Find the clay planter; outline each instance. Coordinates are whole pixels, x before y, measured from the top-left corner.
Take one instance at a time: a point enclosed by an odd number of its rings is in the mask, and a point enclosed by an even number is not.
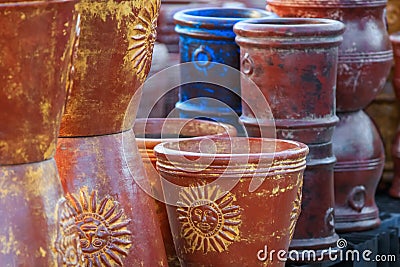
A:
[[[335,133],[333,137],[334,151],[338,161],[335,167],[335,219],[337,231],[344,232],[348,232],[366,230],[377,227],[380,223],[379,212],[375,202],[375,192],[382,173],[385,159],[383,145],[378,132],[369,117],[362,110],[354,113],[340,113],[340,122],[336,128]]]
[[[257,18],[271,16],[271,13],[256,9],[236,8],[209,8],[207,9],[194,9],[181,11],[175,14],[174,18],[177,25],[175,29],[180,34],[180,49],[181,63],[188,62],[195,62],[196,68],[191,68],[194,70],[181,73],[183,79],[190,81],[204,80],[203,77],[207,77],[212,80],[226,80],[227,73],[221,72],[213,72],[213,62],[224,64],[239,70],[240,65],[239,54],[239,48],[235,42],[235,35],[233,31],[233,25],[242,20],[250,18]],[[238,73],[237,77],[229,78],[231,83],[230,90],[218,85],[209,83],[194,82],[180,86],[179,97],[179,101],[176,106],[181,118],[192,118],[203,117],[230,124],[236,126],[240,131],[241,127],[238,124],[238,116],[241,112],[240,87],[240,78]]]
[[[77,232],[75,228],[72,213],[65,201],[54,158],[58,133],[66,94],[67,77],[71,67],[72,49],[76,35],[75,30],[77,21],[74,9],[75,1],[63,1],[0,1],[0,122],[0,185],[1,189],[0,200],[0,221],[1,227],[0,266],[78,266],[81,261],[81,253]]]
[[[340,200],[335,206],[342,206],[343,191],[348,193],[348,180],[353,180],[354,172],[361,168],[363,171],[372,160],[373,170],[366,178],[355,181],[368,190],[367,197],[370,197],[370,192],[381,176],[384,163],[378,150],[373,156],[347,152],[360,147],[382,147],[382,141],[379,135],[374,134],[377,130],[367,117],[357,112],[372,102],[384,86],[392,64],[393,55],[385,21],[385,14],[386,0],[361,0],[357,1],[349,0],[336,1],[322,0],[301,1],[287,0],[267,0],[268,8],[282,16],[309,17],[324,17],[339,20],[346,24],[346,30],[343,36],[343,42],[340,47],[339,54],[337,85],[337,111],[343,112],[343,116],[354,124],[341,123],[334,132],[333,149],[338,160],[335,170],[335,196]],[[341,231],[348,231],[368,229],[379,224],[379,219],[374,215],[364,216],[371,211],[359,209],[359,214],[355,215],[350,211],[340,209],[335,212],[335,216],[340,222],[336,227]],[[373,135],[375,139],[367,138],[359,138],[352,143],[347,140],[348,136],[340,136],[339,132],[348,134],[360,131],[362,125],[369,125],[372,129],[367,129],[361,133]],[[356,116],[363,116],[361,122],[357,121]],[[361,144],[362,140],[369,143]],[[350,120],[349,116],[355,116]]]
[[[310,151],[307,160],[307,167],[304,174],[304,200],[302,204],[302,210],[291,246],[292,250],[314,249],[318,255],[325,249],[335,246],[338,237],[334,229],[333,212],[334,204],[333,167],[336,161],[332,151],[331,139],[335,125],[338,121],[336,114],[335,103],[336,70],[338,54],[338,47],[342,40],[344,25],[336,21],[324,19],[307,19],[284,18],[280,19],[268,19],[250,20],[236,24],[234,28],[237,35],[236,41],[240,45],[241,53],[241,71],[254,81],[267,100],[273,113],[278,138],[295,140],[308,144]],[[241,119],[249,133],[253,136],[260,136],[260,129],[268,128],[268,123],[257,121],[248,106],[243,106],[243,113]],[[263,108],[254,93],[243,83],[242,94],[254,106],[250,108]]]
[[[393,197],[400,198],[400,128],[398,128],[396,135],[394,139],[391,151],[393,159],[394,165],[394,176],[391,188],[389,194]],[[390,36],[391,41],[393,45],[393,49],[395,57],[395,64],[393,78],[393,85],[394,89],[397,99],[400,99],[400,33],[395,33]]]
[[[137,143],[146,171],[146,173],[151,183],[153,197],[154,195],[157,200],[156,202],[158,219],[160,223],[164,244],[170,266],[180,266],[177,258],[169,224],[165,205],[163,201],[163,196],[160,178],[156,170],[156,158],[153,152],[154,147],[158,144],[179,139],[203,136],[236,136],[236,129],[232,126],[224,124],[201,120],[171,119],[151,118],[153,119],[137,119],[133,129],[135,133]]]
[[[355,111],[366,107],[377,95],[382,90],[384,86],[392,64],[392,51],[389,37],[386,30],[385,15],[386,0],[343,0],[339,1],[323,0],[267,0],[268,8],[280,16],[289,17],[314,17],[335,19],[343,22],[346,26],[346,30],[343,36],[343,42],[340,47],[339,52],[338,74],[337,85],[337,111]]]
[[[176,205],[167,205],[167,210],[176,249],[182,266],[265,266],[284,266],[284,262],[278,261],[275,255],[271,260],[264,252],[274,250],[282,250],[287,252],[290,240],[300,211],[302,182],[305,159],[308,149],[303,143],[270,139],[243,138],[195,139],[177,142],[164,143],[155,147],[158,169],[163,178],[179,186],[178,191],[163,191],[166,198],[177,196]],[[252,179],[265,179],[255,191],[249,192],[249,185]],[[228,192],[221,189],[223,183],[235,186]]]
[[[76,225],[80,230],[80,241],[84,258],[84,266],[166,266],[167,264],[161,233],[155,211],[154,200],[142,190],[138,183],[144,186],[148,183],[132,129],[135,113],[127,110],[131,99],[138,87],[142,85],[150,68],[153,46],[155,39],[156,24],[160,1],[156,0],[130,1],[81,1],[77,6],[81,19],[80,38],[74,62],[74,73],[64,116],[62,121],[56,157],[64,190],[68,193],[68,199],[75,212]]]

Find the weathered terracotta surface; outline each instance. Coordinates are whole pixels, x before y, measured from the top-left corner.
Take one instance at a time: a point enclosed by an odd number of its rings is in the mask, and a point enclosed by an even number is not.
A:
[[[54,156],[63,107],[65,102],[67,77],[71,67],[72,48],[75,39],[76,15],[74,9],[75,1],[0,1],[0,122],[0,239],[0,266],[79,266],[81,253],[77,232],[74,223],[72,213],[64,198],[55,162]]]
[[[236,130],[233,126],[207,121],[201,120],[169,119],[154,118],[150,119],[136,119],[133,130],[134,130],[139,151],[142,157],[146,172],[151,184],[153,194],[156,198],[157,215],[160,223],[162,233],[167,256],[170,266],[179,266],[168,220],[166,208],[163,199],[164,199],[159,175],[156,169],[156,158],[153,151],[155,146],[163,142],[182,140],[182,138],[187,138],[203,136],[236,136]]]
[[[76,6],[81,15],[80,39],[74,60],[74,70],[65,113],[63,117],[56,158],[60,172],[61,180],[69,202],[75,211],[76,224],[80,231],[80,238],[84,259],[84,266],[166,266],[167,264],[161,233],[155,212],[154,201],[141,187],[149,186],[141,158],[131,129],[135,116],[135,110],[138,99],[134,99],[134,104],[128,109],[131,98],[147,77],[151,62],[153,46],[156,34],[156,23],[160,4],[160,0],[142,1],[82,1]]]
[[[115,1],[109,0],[107,1],[81,1],[78,6],[78,10],[81,14],[81,36],[74,64],[75,69],[61,126],[60,136],[64,137],[73,136],[90,136],[117,133],[131,128],[133,124],[133,113],[127,118],[123,117],[136,90],[146,79],[151,63],[153,46],[156,36],[157,17],[160,4],[160,0],[142,1],[133,1],[129,0]]]
[[[375,192],[382,173],[385,159],[384,154],[384,148],[378,132],[370,118],[362,111],[348,113],[339,113],[340,121],[335,130],[333,137],[333,149],[338,161],[335,167],[335,210],[336,230],[342,232],[347,232],[365,230],[373,228],[380,224],[379,213],[378,209],[375,203]]]
[[[390,150],[393,158],[394,166],[394,175],[392,185],[389,192],[392,197],[400,198],[400,128],[398,128],[395,136],[393,140],[393,144],[391,150]],[[394,54],[395,56],[394,61],[395,63],[393,77],[393,81],[392,79],[395,94],[398,100],[400,97],[400,33],[395,33],[390,36],[393,47]]]
[[[102,266],[166,266],[165,253],[158,222],[155,213],[154,200],[149,197],[137,183],[133,181],[132,175],[139,180],[146,179],[145,170],[141,168],[142,162],[132,130],[122,134],[110,135],[87,138],[60,138],[57,148],[57,160],[64,190],[69,193],[67,197],[76,212],[77,225],[80,229],[80,239],[86,266],[94,265],[96,261],[104,262]]]
[[[237,23],[234,28],[237,35],[236,39],[241,49],[241,71],[254,81],[267,100],[273,113],[278,138],[295,140],[306,143],[309,147],[310,153],[307,158],[307,167],[304,174],[304,200],[302,204],[302,210],[291,245],[291,250],[316,249],[318,255],[324,249],[334,246],[338,238],[334,230],[333,211],[334,206],[333,169],[336,159],[333,155],[331,141],[334,127],[338,120],[335,107],[336,70],[338,55],[338,47],[342,40],[344,25],[337,21],[322,19],[308,19],[282,18],[280,19],[262,19]],[[246,86],[242,86],[242,95],[251,100],[252,107],[243,105],[243,112],[241,118],[251,136],[259,136],[261,129],[269,127],[268,123],[256,119],[250,109],[262,109],[257,98]]]
[[[297,142],[270,139],[242,138],[219,138],[213,140],[214,146],[202,143],[204,139],[165,143],[155,146],[159,173],[167,180],[181,187],[178,191],[164,191],[166,198],[177,196],[177,205],[168,205],[167,210],[178,255],[182,266],[266,266],[284,266],[285,262],[279,261],[276,256],[270,258],[266,255],[262,255],[266,246],[268,251],[275,250],[283,250],[287,252],[300,210],[301,200],[301,192],[307,147]],[[249,192],[249,186],[251,181],[265,179],[255,191]],[[228,192],[221,189],[221,178],[226,183],[236,185]],[[194,160],[197,164],[187,164]],[[211,184],[219,178],[219,182]]]
[[[384,86],[392,64],[392,51],[389,37],[386,31],[385,16],[385,9],[387,0],[360,0],[356,1],[350,0],[335,1],[325,0],[267,0],[268,8],[276,13],[280,16],[291,17],[317,17],[335,19],[343,22],[346,26],[346,30],[343,36],[343,42],[340,47],[339,52],[337,89],[337,111],[355,111],[366,107],[376,96],[381,91]]]
[[[194,62],[195,66],[194,71],[187,71],[181,74],[183,78],[192,81],[204,80],[203,76],[218,81],[229,79],[232,85],[228,89],[214,83],[196,82],[182,85],[179,90],[179,101],[175,104],[181,118],[193,118],[202,117],[229,124],[235,125],[240,131],[241,127],[238,122],[238,117],[241,113],[240,82],[240,77],[239,73],[234,77],[227,78],[229,72],[228,68],[225,72],[217,72],[213,71],[213,62],[224,64],[233,68],[239,70],[240,66],[240,59],[239,48],[235,41],[235,34],[233,31],[233,25],[238,22],[250,18],[259,18],[273,15],[263,10],[243,8],[201,8],[197,9],[185,10],[175,14],[174,19],[177,25],[175,29],[180,34],[180,53],[181,63],[190,62]]]
[[[343,42],[339,49],[338,70],[336,99],[338,112],[342,112],[347,121],[351,120],[353,124],[342,123],[335,129],[333,147],[338,161],[335,168],[335,196],[339,201],[336,206],[343,206],[343,192],[350,193],[348,187],[348,180],[353,180],[354,174],[359,168],[364,169],[366,164],[372,160],[371,173],[362,179],[354,181],[356,184],[361,183],[367,190],[366,198],[375,198],[372,190],[376,190],[376,185],[381,177],[384,161],[379,153],[372,158],[368,155],[364,155],[348,152],[361,147],[382,147],[382,141],[370,119],[358,112],[372,102],[385,85],[392,65],[393,55],[385,18],[387,0],[344,0],[340,1],[318,0],[301,1],[289,0],[267,0],[268,7],[279,15],[301,17],[324,17],[338,20],[346,24],[346,30],[343,36]],[[342,209],[336,209],[335,216],[339,222],[337,228],[341,231],[347,231],[367,229],[378,225],[377,210],[374,211],[375,215],[370,214],[368,218],[364,216],[363,212],[370,213],[366,209],[358,211],[358,215],[353,214],[353,212]],[[348,136],[339,137],[339,132],[348,135],[358,131],[362,124],[372,127],[360,132],[365,136],[346,141]],[[357,115],[362,117],[360,123],[356,119]],[[367,133],[368,134],[376,139],[366,138]],[[362,141],[370,143],[361,144]],[[373,203],[373,199],[368,202]]]

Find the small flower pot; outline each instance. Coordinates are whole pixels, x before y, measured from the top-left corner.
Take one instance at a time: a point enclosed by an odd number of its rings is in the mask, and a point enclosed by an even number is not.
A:
[[[287,252],[289,245],[300,210],[303,175],[308,147],[302,143],[272,139],[250,138],[218,138],[212,139],[202,138],[176,142],[170,142],[157,145],[154,150],[157,158],[157,167],[162,177],[177,186],[174,190],[167,190],[163,183],[165,199],[177,199],[166,206],[177,253],[182,266],[265,266],[284,266],[284,262],[279,260],[276,256],[270,257],[268,252],[273,250]],[[261,182],[258,188],[249,191],[249,186],[255,180]]]
[[[148,119],[136,119],[133,130],[134,130],[137,144],[145,167],[147,176],[150,181],[152,189],[152,194],[156,200],[156,210],[160,225],[167,256],[170,266],[179,266],[171,233],[165,205],[163,201],[163,196],[161,183],[159,175],[156,169],[156,158],[153,151],[155,146],[163,142],[173,141],[178,139],[205,136],[236,136],[236,129],[232,126],[225,124],[202,120],[174,119],[152,118]]]

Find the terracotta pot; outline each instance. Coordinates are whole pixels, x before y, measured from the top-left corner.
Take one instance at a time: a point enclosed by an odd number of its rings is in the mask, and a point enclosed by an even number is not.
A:
[[[1,243],[0,248],[0,266],[77,266],[81,261],[81,253],[77,232],[74,226],[72,213],[64,198],[54,158],[58,134],[66,93],[67,77],[71,67],[72,49],[76,35],[75,30],[77,22],[74,10],[75,1],[9,1],[0,3],[0,73],[0,134],[0,185],[1,189],[0,204]]]
[[[239,48],[235,42],[235,34],[233,31],[234,24],[245,19],[272,16],[272,14],[259,9],[233,8],[209,8],[205,9],[194,9],[181,11],[175,14],[174,18],[177,25],[176,30],[180,36],[180,47],[181,63],[190,62],[194,62],[195,66],[194,71],[186,71],[181,74],[184,79],[191,81],[201,81],[206,76],[216,80],[227,80],[226,76],[228,71],[220,73],[213,72],[214,62],[227,65],[235,69],[239,70],[240,66],[240,59]],[[242,129],[238,122],[238,116],[241,112],[240,85],[240,76],[238,72],[237,77],[230,77],[231,86],[227,89],[214,83],[209,83],[199,82],[182,85],[179,92],[179,101],[176,106],[181,118],[208,118],[217,121],[233,125],[239,129]]]
[[[266,266],[284,266],[284,262],[279,261],[277,257],[263,259],[262,254],[272,250],[287,252],[290,240],[300,211],[302,182],[305,159],[308,149],[303,143],[270,139],[242,138],[219,138],[217,139],[195,139],[178,142],[163,143],[155,147],[158,170],[165,179],[179,186],[178,192],[164,190],[165,197],[178,196],[176,205],[168,205],[167,210],[178,256],[183,266]],[[249,193],[249,186],[252,179],[264,179],[260,187]],[[221,180],[234,186],[229,192],[222,190]],[[210,146],[210,140],[214,145]]]
[[[389,193],[392,197],[400,198],[400,127],[398,127],[393,143],[391,150],[392,155],[394,164],[394,176],[392,184]],[[394,68],[393,81],[392,79],[395,94],[397,99],[400,99],[400,33],[395,33],[390,36],[391,41],[393,45],[393,49],[395,57],[394,60],[395,64]]]
[[[160,1],[110,1],[82,1],[76,6],[81,16],[80,40],[74,63],[75,70],[62,123],[56,158],[63,186],[68,195],[69,202],[75,211],[76,224],[80,231],[80,240],[85,261],[83,266],[166,266],[167,262],[161,234],[155,211],[154,200],[140,188],[148,183],[142,161],[131,129],[136,113],[128,107],[134,93],[145,80],[150,67],[153,46],[155,39],[156,24]],[[134,107],[138,100],[134,99]]]
[[[314,17],[329,18],[341,21],[346,24],[346,30],[343,36],[343,42],[340,47],[339,52],[338,74],[337,85],[337,110],[341,112],[348,111],[355,111],[366,107],[377,95],[383,88],[390,70],[392,62],[392,51],[389,37],[386,30],[385,17],[385,9],[387,0],[360,0],[356,1],[350,0],[333,1],[327,0],[267,0],[268,5],[268,9],[272,10],[280,16],[291,17]]]
[[[186,138],[205,136],[236,136],[236,129],[232,126],[224,124],[201,120],[171,119],[154,118],[152,119],[136,119],[133,130],[134,130],[138,147],[143,160],[147,175],[151,183],[152,191],[152,195],[156,198],[157,213],[160,224],[166,252],[170,266],[179,266],[179,264],[175,250],[167,215],[159,174],[156,171],[156,158],[153,152],[155,146],[161,143]]]
[[[333,166],[336,160],[332,152],[331,141],[334,127],[338,120],[336,115],[335,102],[336,70],[338,54],[338,47],[342,40],[344,25],[337,21],[322,19],[309,19],[284,18],[280,19],[264,19],[241,22],[235,25],[236,40],[241,50],[241,69],[258,87],[266,98],[274,117],[277,135],[278,138],[295,140],[309,144],[310,153],[307,160],[307,167],[304,174],[304,201],[302,205],[302,210],[290,249],[296,250],[309,249],[317,250],[318,256],[324,249],[334,246],[338,238],[334,230],[333,213],[334,202],[333,193]],[[242,95],[252,103],[252,107],[244,105],[241,120],[252,136],[259,136],[261,129],[268,127],[268,123],[255,118],[250,108],[266,108],[259,105],[258,97],[244,83],[242,87]]]
[[[335,167],[335,218],[337,231],[344,232],[348,232],[365,230],[377,227],[380,223],[379,212],[375,202],[375,192],[382,173],[385,159],[384,152],[384,148],[378,132],[370,118],[362,111],[348,113],[339,113],[340,121],[335,130],[333,137],[333,149],[338,161]]]

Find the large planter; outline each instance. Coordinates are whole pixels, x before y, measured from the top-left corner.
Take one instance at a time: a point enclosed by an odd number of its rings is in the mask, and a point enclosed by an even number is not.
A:
[[[280,19],[263,19],[241,22],[235,25],[236,40],[241,50],[241,69],[258,87],[266,98],[275,119],[277,138],[296,140],[308,144],[310,151],[307,160],[307,167],[304,174],[304,200],[302,204],[302,210],[290,248],[294,250],[312,249],[316,250],[319,257],[323,250],[335,246],[338,237],[334,230],[333,213],[334,204],[333,169],[336,159],[333,154],[331,140],[335,125],[338,121],[335,106],[336,70],[338,55],[338,47],[341,43],[344,26],[341,22],[323,19],[307,19],[284,18]],[[244,106],[241,120],[252,136],[259,136],[260,129],[268,128],[268,123],[261,122],[255,118],[251,110]],[[260,106],[260,101],[252,89],[242,86],[242,94],[252,104],[252,108],[265,108]]]
[[[381,177],[384,164],[380,154],[372,159],[369,155],[355,154],[348,153],[349,147],[383,147],[382,141],[380,136],[376,134],[377,130],[372,122],[366,122],[370,119],[364,116],[361,121],[357,121],[358,112],[372,102],[385,85],[392,63],[393,55],[385,18],[387,0],[360,0],[356,1],[350,0],[335,1],[321,0],[302,1],[288,0],[267,0],[268,7],[278,14],[284,16],[309,17],[324,17],[338,20],[346,24],[346,30],[343,36],[343,42],[339,49],[339,56],[336,99],[337,103],[337,111],[343,113],[342,116],[354,123],[348,126],[346,122],[339,124],[334,133],[333,149],[338,160],[335,170],[335,196],[341,200],[343,192],[348,192],[348,180],[353,179],[353,173],[365,168],[365,163],[371,160],[376,163],[372,165],[374,175],[368,175],[363,179],[357,180],[359,186],[368,187],[368,191],[377,189],[369,187],[377,183]],[[336,225],[340,231],[366,230],[378,225],[379,218],[375,210],[376,217],[367,219],[372,223],[365,223],[363,213],[370,211],[359,209],[359,216],[353,216],[351,212],[340,209],[335,212],[335,216],[341,222]],[[365,138],[353,139],[354,143],[343,142],[347,137],[338,136],[343,132],[356,132],[365,124],[371,126],[363,134],[373,135],[375,139]],[[342,206],[343,202],[338,202],[336,206]],[[360,144],[361,140],[370,143]],[[355,116],[352,120],[347,116]],[[347,198],[353,198],[349,194]],[[355,223],[352,227],[350,222]]]
[[[81,259],[80,245],[71,210],[65,200],[58,174],[54,157],[61,118],[66,96],[66,88],[67,78],[71,68],[72,48],[76,35],[75,31],[77,23],[74,7],[76,1],[53,1],[0,1],[0,121],[0,185],[1,189],[0,200],[0,227],[0,266],[79,266]]]
[[[201,120],[171,119],[152,118],[150,119],[137,119],[133,128],[140,153],[142,157],[146,172],[151,184],[151,194],[156,199],[157,213],[158,218],[161,228],[165,249],[170,266],[179,266],[179,264],[175,250],[167,215],[161,183],[159,174],[156,170],[156,158],[154,154],[154,147],[160,143],[180,140],[184,138],[189,138],[205,136],[236,136],[236,129],[232,126],[224,124]]]
[[[209,139],[195,139],[177,142],[164,143],[155,147],[158,169],[163,178],[180,187],[177,191],[164,191],[165,198],[177,197],[176,205],[167,204],[167,210],[178,255],[182,266],[284,266],[285,262],[279,260],[276,255],[271,258],[267,255],[271,250],[287,252],[290,240],[300,211],[303,171],[305,167],[305,159],[308,149],[303,143],[270,139],[242,138],[220,138],[212,140],[212,146]],[[262,180],[261,186],[254,191],[249,192],[249,186],[252,179]],[[224,191],[222,184],[235,186],[229,191]],[[195,160],[196,164],[187,164]]]
[[[150,68],[158,12],[160,4],[160,0],[130,1],[81,1],[77,6],[81,19],[80,39],[74,62],[74,72],[70,87],[69,96],[61,126],[56,158],[63,186],[68,195],[69,204],[73,207],[77,226],[80,230],[80,238],[84,259],[84,266],[166,266],[167,262],[161,234],[155,211],[153,199],[142,190],[141,186],[149,185],[131,127],[134,123],[135,113],[128,106],[137,89],[143,84]]]
[[[238,22],[250,18],[257,18],[270,16],[273,14],[257,9],[235,8],[205,8],[199,9],[184,10],[175,14],[174,18],[177,25],[175,29],[180,34],[180,59],[181,63],[190,62],[194,62],[195,67],[181,73],[183,79],[190,81],[214,80],[219,81],[229,79],[230,85],[228,89],[214,83],[194,82],[180,86],[179,100],[176,106],[181,118],[208,118],[213,120],[230,124],[236,126],[240,132],[242,129],[238,122],[238,117],[241,113],[240,82],[240,75],[233,77],[226,77],[229,70],[218,72],[213,71],[214,66],[213,62],[224,64],[233,68],[239,70],[240,66],[240,59],[239,48],[235,41],[235,34],[233,31],[233,25]]]

